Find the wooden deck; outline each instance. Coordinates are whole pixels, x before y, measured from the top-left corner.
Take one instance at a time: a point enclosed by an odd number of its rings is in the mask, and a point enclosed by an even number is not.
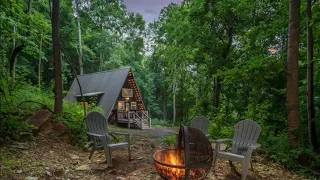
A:
[[[128,124],[128,129],[133,128],[143,129],[147,129],[151,128],[150,117],[149,119],[148,112],[146,111],[142,111],[138,112],[130,111],[129,113],[128,111],[127,117],[118,118],[117,121],[118,124],[122,124],[124,123]]]

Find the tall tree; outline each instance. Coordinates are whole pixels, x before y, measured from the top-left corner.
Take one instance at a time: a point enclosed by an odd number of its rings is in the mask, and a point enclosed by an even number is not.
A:
[[[307,0],[307,44],[308,48],[307,48],[308,68],[308,79],[307,77],[308,83],[307,89],[308,93],[307,96],[308,116],[308,122],[309,134],[310,142],[312,146],[314,151],[316,151],[319,147],[319,146],[316,133],[315,114],[314,101],[314,74],[313,49],[314,42],[313,41],[313,32],[312,27],[310,22],[312,18],[312,2],[311,0]]]
[[[53,51],[54,72],[55,82],[55,98],[54,109],[54,113],[59,114],[61,114],[63,110],[62,103],[63,105],[62,97],[63,99],[62,84],[62,74],[61,59],[60,52],[61,54],[60,47],[59,29],[60,19],[59,15],[60,7],[60,0],[53,0],[52,7],[53,7],[52,12],[52,31]]]
[[[25,48],[25,43],[23,43],[18,46],[16,46],[16,41],[14,38],[13,44],[14,48],[11,55],[10,62],[10,70],[12,81],[14,82],[16,75],[16,69],[17,57],[21,51]],[[33,0],[29,0],[27,9],[26,14],[30,16],[32,11],[32,8]],[[28,29],[26,37],[30,35],[30,30],[29,31]],[[30,17],[27,21],[27,26],[29,26]],[[14,24],[14,34],[16,31],[16,27]]]
[[[299,99],[299,42],[300,36],[299,32],[300,28],[300,0],[290,0],[289,9],[289,32],[288,45],[287,68],[287,88],[286,99],[287,103],[286,106],[287,110],[287,114],[289,142],[291,146],[296,147],[300,146],[300,144],[296,130],[297,131],[299,129],[300,125]]]
[[[78,48],[79,48],[78,52],[79,56],[78,57],[79,59],[79,63],[80,75],[84,74],[83,73],[83,63],[82,59],[83,55],[82,48],[82,39],[81,30],[80,15],[80,11],[79,13],[80,9],[79,10],[80,1],[78,0],[75,1],[76,7],[77,20],[78,36]]]

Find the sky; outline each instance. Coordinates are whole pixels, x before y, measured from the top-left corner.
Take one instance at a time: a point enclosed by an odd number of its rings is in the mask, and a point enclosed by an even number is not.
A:
[[[171,3],[178,3],[182,1],[180,0],[123,0],[124,3],[127,7],[127,11],[129,12],[140,13],[144,18],[147,24],[158,18],[158,17],[160,13],[161,9],[167,6]]]

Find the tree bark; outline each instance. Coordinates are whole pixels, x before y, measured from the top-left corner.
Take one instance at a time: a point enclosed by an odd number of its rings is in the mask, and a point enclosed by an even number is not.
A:
[[[316,133],[315,114],[314,103],[314,76],[313,49],[313,31],[311,26],[310,21],[312,18],[312,2],[311,0],[307,0],[307,44],[308,48],[307,52],[308,66],[308,76],[307,97],[307,101],[308,111],[307,109],[308,115],[308,125],[310,142],[314,151],[317,151],[319,148],[319,146]]]
[[[220,100],[221,84],[219,78],[217,77],[218,78],[214,78],[214,116],[216,117],[218,113],[219,106]]]
[[[82,42],[81,27],[80,19],[79,6],[79,0],[76,0],[75,4],[76,4],[77,17],[78,33],[78,40],[79,56],[79,63],[80,75],[84,74],[83,73],[83,63],[82,59],[83,55],[82,48]]]
[[[53,50],[53,55],[55,83],[55,94],[54,113],[57,114],[61,114],[63,110],[62,103],[63,103],[62,98],[63,98],[62,87],[62,72],[60,50],[59,26],[60,22],[59,12],[60,8],[60,0],[53,0],[52,7],[53,7],[52,14],[52,30]]]
[[[18,46],[15,45],[17,44],[15,38],[14,39],[14,43],[13,41],[14,48],[12,52],[12,54],[10,60],[10,65],[9,69],[11,76],[13,84],[15,80],[15,75],[16,75],[15,71],[16,69],[17,57],[21,51],[22,51],[25,46],[25,44],[22,44]],[[27,12],[26,13],[30,15],[32,11],[32,8],[33,0],[29,0]],[[28,36],[30,35],[30,31],[28,30],[26,34],[26,36]],[[27,26],[29,26],[29,20],[31,19],[28,19],[27,22]],[[16,31],[16,26],[14,26],[14,34]]]
[[[16,40],[15,35],[16,37],[15,33],[16,35],[16,26],[15,24],[13,29],[14,35],[13,40],[13,44],[12,53],[16,47]]]
[[[39,46],[39,52],[40,50],[39,56],[38,71],[38,85],[40,89],[41,86],[41,61],[42,55],[41,57],[42,45],[42,34],[41,34]]]
[[[103,67],[102,69],[103,65],[103,53],[100,51],[99,55],[100,59],[100,71],[102,71]]]
[[[18,54],[22,51],[25,46],[24,44],[18,46],[13,50],[10,60],[10,69],[9,67],[10,71],[12,80],[14,83],[15,77],[16,61]]]
[[[176,85],[177,87],[176,83],[174,83],[173,88],[173,126],[175,124],[176,118]]]
[[[28,14],[31,14],[32,8],[33,0],[29,0],[28,7]]]
[[[164,100],[163,105],[163,120],[166,121],[167,119],[166,103],[166,90],[164,86],[163,97],[163,102]]]
[[[300,127],[300,123],[299,100],[299,45],[300,33],[299,35],[300,25],[300,0],[291,0],[289,7],[289,33],[288,46],[287,69],[287,91],[286,96],[287,102],[286,106],[287,110],[288,132],[289,138],[289,142],[292,147],[300,147],[300,142],[298,136],[297,131]]]

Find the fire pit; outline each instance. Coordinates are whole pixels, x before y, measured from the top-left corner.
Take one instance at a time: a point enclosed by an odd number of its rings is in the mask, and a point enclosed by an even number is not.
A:
[[[208,173],[210,169],[212,163],[213,157],[213,153],[211,145],[209,141],[205,135],[199,130],[191,127],[181,126],[179,132],[178,145],[177,149],[166,149],[156,152],[153,156],[155,166],[159,174],[162,178],[170,180],[175,179],[175,180],[190,179],[203,179]]]

